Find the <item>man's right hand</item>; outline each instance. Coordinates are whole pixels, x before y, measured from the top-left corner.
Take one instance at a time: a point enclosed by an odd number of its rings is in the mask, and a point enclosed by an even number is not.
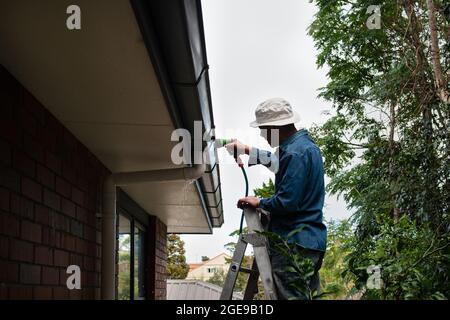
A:
[[[235,158],[235,159],[239,164],[239,156],[243,154],[250,154],[251,148],[251,147],[242,143],[236,139],[233,139],[229,144],[225,145],[225,147],[230,154],[231,155]]]

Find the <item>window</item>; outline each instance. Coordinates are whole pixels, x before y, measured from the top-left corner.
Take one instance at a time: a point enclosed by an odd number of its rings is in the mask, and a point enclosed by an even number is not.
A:
[[[130,217],[124,214],[119,214],[118,219],[118,293],[118,300],[132,300],[145,299],[145,271],[144,249],[145,228],[132,217]]]
[[[207,268],[207,272],[209,273],[213,273],[218,269],[214,267],[212,268]]]

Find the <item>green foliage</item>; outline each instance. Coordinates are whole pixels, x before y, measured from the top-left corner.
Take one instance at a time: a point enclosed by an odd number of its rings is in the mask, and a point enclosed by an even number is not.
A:
[[[254,195],[257,197],[264,198],[268,198],[274,195],[275,193],[275,188],[272,179],[269,179],[268,183],[263,183],[262,187],[254,189]]]
[[[355,228],[345,263],[345,276],[353,282],[364,298],[391,299],[422,299],[449,298],[448,233],[450,229],[450,107],[439,99],[435,85],[432,54],[430,48],[430,23],[426,1],[314,0],[319,10],[309,30],[318,50],[317,65],[328,67],[328,82],[319,95],[333,104],[331,116],[323,125],[314,127],[311,131],[325,158],[325,172],[332,180],[327,187],[328,191],[344,198],[353,213],[351,222]],[[438,61],[448,77],[450,59],[448,41],[448,1],[434,1],[436,8],[438,44],[441,55]],[[379,290],[365,290],[368,265],[381,265],[384,286]],[[381,5],[381,30],[370,30],[365,25],[368,18],[367,7],[377,4]]]
[[[444,299],[450,295],[449,279],[450,275],[450,244],[448,235],[438,237],[428,224],[419,224],[407,216],[403,216],[397,221],[385,216],[378,235],[368,240],[365,246],[366,250],[362,252],[356,243],[352,243],[356,254],[349,256],[348,262],[351,270],[357,273],[358,278],[364,279],[368,276],[365,268],[360,266],[376,265],[381,266],[383,285],[380,290],[367,290],[365,297],[372,299]],[[362,288],[365,282],[361,281],[357,284]]]
[[[289,233],[286,238],[283,237],[276,233],[267,231],[262,231],[258,233],[268,238],[271,244],[271,249],[285,257],[287,263],[285,271],[295,275],[289,285],[291,287],[297,291],[302,293],[307,300],[317,299],[327,294],[325,293],[319,294],[314,290],[311,289],[310,284],[312,278],[314,274],[314,263],[309,259],[302,256],[303,255],[296,250],[297,244],[290,240],[296,233],[300,232],[304,228],[299,228]],[[298,297],[300,300],[302,297]]]
[[[225,270],[220,269],[216,270],[215,270],[212,276],[205,281],[214,284],[218,286],[223,287],[225,281],[226,275],[224,271]]]
[[[168,252],[168,263],[167,267],[168,275],[169,279],[185,279],[189,271],[189,267],[186,262],[184,245],[184,241],[182,241],[179,235],[173,234],[169,234],[167,238],[168,242],[167,248]]]
[[[118,299],[121,300],[129,300],[130,298],[130,272],[128,271],[123,271],[118,274],[119,287],[118,294]]]
[[[348,220],[336,221],[332,220],[327,223],[328,238],[327,243],[327,250],[320,271],[320,275],[322,290],[329,293],[324,299],[345,299],[351,294],[353,287],[352,280],[345,276],[346,265],[345,260],[347,256],[351,251],[350,245],[353,237],[353,231],[350,223]]]

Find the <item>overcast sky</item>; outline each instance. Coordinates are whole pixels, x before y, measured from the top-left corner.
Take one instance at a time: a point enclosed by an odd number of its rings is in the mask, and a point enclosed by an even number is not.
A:
[[[313,123],[321,124],[326,119],[322,112],[331,108],[329,103],[317,98],[318,88],[326,85],[326,70],[318,70],[315,63],[316,53],[312,40],[307,34],[307,28],[312,21],[316,9],[314,5],[305,0],[203,0],[202,4],[208,62],[210,66],[210,83],[217,136],[237,138],[245,143],[268,149],[270,148],[259,136],[259,129],[249,128],[249,124],[254,118],[254,111],[258,103],[273,97],[282,97],[288,100],[300,115],[303,120],[297,126],[309,128]],[[236,165],[221,163],[220,170],[225,222],[221,228],[213,229],[213,235],[183,235],[188,263],[200,261],[202,256],[212,257],[226,251],[223,245],[236,239],[227,236],[239,227],[241,211],[235,207],[238,198],[243,196],[245,189],[242,173]],[[326,220],[347,218],[349,214],[344,201],[327,195],[324,215]],[[261,166],[247,168],[251,195],[254,188],[259,187],[273,176],[267,169]],[[220,158],[227,157],[224,150],[219,150]]]

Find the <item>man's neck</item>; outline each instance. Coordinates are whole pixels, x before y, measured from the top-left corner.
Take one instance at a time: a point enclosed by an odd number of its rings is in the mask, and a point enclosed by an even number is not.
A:
[[[282,144],[289,138],[293,135],[297,133],[299,131],[294,127],[290,127],[288,128],[282,128],[279,132],[280,145],[281,144]]]

